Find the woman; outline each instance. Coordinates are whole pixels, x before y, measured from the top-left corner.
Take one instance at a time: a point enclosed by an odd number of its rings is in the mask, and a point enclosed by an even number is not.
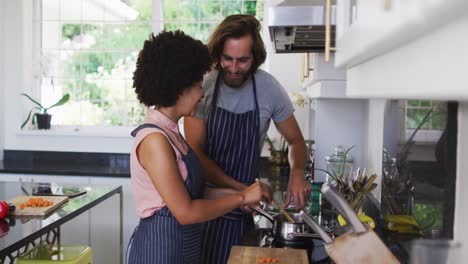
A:
[[[193,115],[196,107],[202,97],[202,76],[209,68],[211,63],[206,46],[180,31],[163,32],[146,40],[137,60],[137,65],[134,75],[134,87],[139,101],[148,107],[144,123],[132,132],[135,141],[131,155],[131,180],[138,214],[141,219],[129,244],[128,263],[200,263],[201,235],[201,223],[218,217],[234,209],[259,202],[262,196],[261,184],[256,182],[242,192],[223,190],[204,190],[204,174],[199,160],[178,131],[178,122],[181,117]],[[204,196],[212,199],[203,199]]]

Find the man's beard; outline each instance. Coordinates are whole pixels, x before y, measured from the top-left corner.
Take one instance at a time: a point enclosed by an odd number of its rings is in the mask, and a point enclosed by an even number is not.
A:
[[[227,70],[221,69],[222,76],[224,83],[228,86],[232,88],[238,88],[242,86],[248,79],[250,74],[250,71],[240,71],[235,74],[235,76],[238,78],[233,79],[228,76],[232,74],[232,73]]]

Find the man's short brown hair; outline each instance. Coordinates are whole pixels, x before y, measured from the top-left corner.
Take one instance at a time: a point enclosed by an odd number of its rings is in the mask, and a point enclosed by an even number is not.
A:
[[[260,34],[261,24],[255,17],[250,15],[236,14],[227,17],[219,24],[210,37],[207,44],[211,58],[215,67],[220,67],[220,58],[223,51],[225,42],[229,38],[233,38],[237,39],[247,35],[251,35],[253,41],[252,46],[253,61],[251,71],[255,72],[261,64],[263,64],[266,58],[266,52],[264,44]]]

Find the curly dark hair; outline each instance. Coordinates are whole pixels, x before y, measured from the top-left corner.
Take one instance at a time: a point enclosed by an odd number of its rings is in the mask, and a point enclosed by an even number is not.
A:
[[[225,41],[229,38],[240,38],[247,35],[251,35],[253,42],[252,46],[253,62],[251,67],[251,71],[254,72],[258,69],[260,65],[264,63],[266,59],[266,50],[260,34],[261,24],[254,16],[241,14],[234,14],[226,17],[216,28],[209,38],[207,45],[209,49],[211,58],[215,67],[220,67],[220,58],[224,48]]]
[[[166,107],[175,105],[178,98],[183,92],[196,82],[202,80],[204,75],[210,68],[211,62],[207,47],[202,42],[184,34],[184,32],[178,30],[173,32],[169,31],[164,31],[155,36],[151,34],[148,40],[145,41],[143,48],[140,52],[136,64],[136,69],[133,76],[133,85],[139,101],[146,106],[158,106]]]

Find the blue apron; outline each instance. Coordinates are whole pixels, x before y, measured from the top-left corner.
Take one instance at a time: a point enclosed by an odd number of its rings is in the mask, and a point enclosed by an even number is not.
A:
[[[207,134],[205,152],[226,174],[247,185],[251,185],[255,180],[258,174],[259,146],[259,130],[260,122],[255,79],[252,73],[253,93],[255,104],[255,109],[244,113],[234,113],[216,106],[220,83],[220,73],[218,73],[214,90],[210,113],[207,120]],[[237,209],[223,216],[203,224],[202,261],[203,264],[215,264],[226,263],[230,253],[231,247],[239,244],[246,222],[252,216]]]
[[[127,263],[136,264],[186,264],[191,263],[196,264],[200,264],[200,248],[202,233],[201,224],[181,225],[172,214],[166,205],[153,215],[149,217],[141,219],[133,234],[129,244]],[[200,161],[190,147],[186,156],[179,150],[172,140],[168,137],[180,153],[187,168],[188,174],[185,185],[192,199],[199,199],[203,197],[204,185],[204,173]],[[139,130],[148,127],[161,128],[153,124],[143,124],[137,128],[132,132],[132,136],[135,136]]]

